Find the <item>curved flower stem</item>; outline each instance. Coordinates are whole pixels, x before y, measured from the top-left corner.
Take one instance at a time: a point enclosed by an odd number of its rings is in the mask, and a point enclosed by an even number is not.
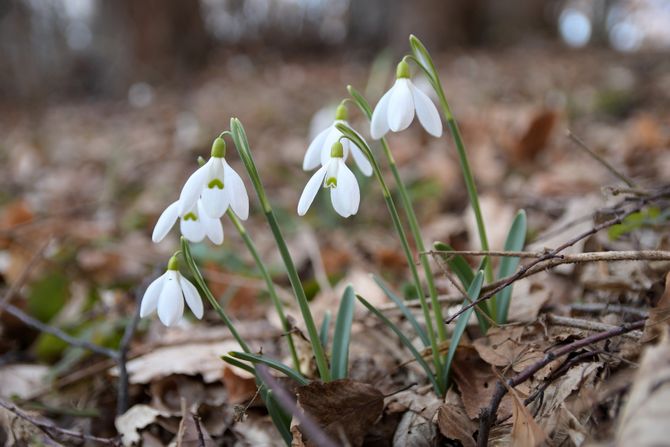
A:
[[[295,346],[291,332],[292,329],[285,314],[283,306],[277,294],[271,277],[265,265],[261,259],[254,243],[241,222],[234,213],[230,207],[227,212],[228,216],[233,223],[246,245],[254,260],[266,284],[267,290],[278,314],[286,337],[294,367],[298,371],[300,371],[300,364]]]
[[[428,253],[425,252],[425,247],[416,215],[413,207],[406,187],[401,177],[394,158],[391,152],[386,139],[382,137],[381,142],[383,150],[388,162],[396,183],[401,200],[404,209],[409,223],[410,229],[419,253],[419,257],[424,270],[432,306],[435,313],[435,317],[439,341],[442,342],[446,340],[446,327],[434,282],[434,276],[429,263]],[[368,120],[371,120],[372,111],[367,100],[350,85],[347,88],[353,99],[347,98],[346,100],[350,101],[359,107]]]
[[[219,304],[206,284],[191,254],[189,245],[186,239],[182,235],[181,240],[181,250],[186,263],[192,274],[194,279],[199,286],[212,307],[213,307],[219,316],[223,321],[244,352],[251,353],[250,349],[236,329],[231,320]]]
[[[372,165],[375,176],[379,182],[386,203],[396,231],[400,239],[403,251],[407,259],[410,270],[425,319],[428,336],[430,340],[433,359],[436,371],[436,377],[441,377],[442,366],[439,348],[428,304],[424,293],[422,289],[420,280],[413,256],[408,243],[407,237],[403,228],[395,205],[388,187],[382,175],[379,165],[374,157],[372,152],[368,145],[349,127],[343,124],[337,124],[336,127],[349,139],[361,149],[367,157]]]
[[[237,118],[231,118],[231,131],[236,148],[248,172],[264,211],[267,220],[276,242],[284,263],[306,327],[321,379],[325,382],[330,381],[330,371],[324,350],[300,279],[286,244],[271,206],[252,157],[247,138],[241,123]]]
[[[381,143],[384,152],[395,180],[401,200],[404,209],[407,217],[411,232],[415,241],[426,280],[433,310],[434,310],[439,340],[441,343],[447,339],[446,332],[441,306],[438,300],[438,296],[434,281],[434,277],[430,265],[428,256],[425,252],[425,247],[416,215],[413,208],[408,192],[400,176],[398,169],[387,142],[385,138],[382,138]]]
[[[447,100],[438,74],[431,57],[424,45],[413,35],[410,38],[410,44],[415,56],[406,56],[406,58],[411,60],[417,64],[425,73],[429,79],[438,97],[443,114],[452,135],[457,151],[460,165],[464,178],[470,202],[474,212],[478,230],[482,250],[489,251],[489,246],[486,231],[481,211],[476,187],[460,131]],[[493,270],[490,262],[485,262],[485,271],[487,282],[492,282],[494,278],[493,274]],[[495,304],[492,300],[489,310],[495,310]],[[495,315],[495,311],[491,315]]]

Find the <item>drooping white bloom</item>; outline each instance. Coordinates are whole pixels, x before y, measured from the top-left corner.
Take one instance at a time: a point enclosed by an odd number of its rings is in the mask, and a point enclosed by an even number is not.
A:
[[[204,209],[204,205],[202,200],[198,200],[184,215],[179,213],[180,201],[174,202],[166,208],[160,216],[154,228],[152,236],[153,242],[157,243],[164,239],[179,218],[181,234],[188,240],[192,242],[201,242],[206,236],[215,244],[219,245],[223,242],[224,238],[223,228],[220,220],[209,216]]]
[[[437,109],[429,97],[415,86],[409,77],[409,66],[404,60],[398,64],[396,80],[394,84],[382,97],[374,109],[371,120],[371,136],[375,139],[380,139],[390,130],[396,132],[406,129],[414,119],[415,113],[422,125],[428,133],[436,137],[440,137],[442,133],[442,123]]]
[[[341,104],[337,107],[335,122],[317,135],[310,144],[305,154],[303,165],[303,170],[311,170],[320,165],[325,165],[330,159],[331,148],[335,142],[340,141],[343,147],[343,159],[346,160],[349,153],[351,153],[357,166],[366,177],[372,175],[372,167],[366,156],[362,152],[353,142],[346,138],[343,138],[343,134],[337,129],[336,124],[343,124],[349,126],[347,119],[347,112],[345,106]]]
[[[160,320],[165,326],[171,326],[177,323],[182,317],[184,310],[184,299],[193,313],[198,319],[202,318],[204,311],[202,300],[197,290],[193,284],[181,275],[178,269],[178,262],[175,255],[169,261],[167,271],[149,285],[141,301],[140,316],[145,317],[156,310]]]
[[[343,146],[338,140],[332,146],[330,157],[316,173],[310,179],[304,189],[299,201],[297,211],[300,216],[304,215],[311,205],[318,191],[321,187],[330,189],[332,204],[337,213],[346,218],[357,213],[360,201],[360,190],[355,175],[346,165],[343,157],[344,153]]]
[[[243,180],[236,171],[232,169],[225,159],[225,141],[219,137],[214,142],[212,146],[211,157],[206,163],[192,174],[183,186],[178,203],[178,214],[183,215],[194,207],[200,197],[204,210],[210,217],[220,218],[230,206],[237,216],[244,221],[248,218],[249,210],[249,198]]]

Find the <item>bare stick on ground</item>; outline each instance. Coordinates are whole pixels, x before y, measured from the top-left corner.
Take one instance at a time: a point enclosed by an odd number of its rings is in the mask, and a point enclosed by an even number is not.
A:
[[[491,285],[485,289],[488,290],[472,303],[462,307],[461,309],[444,322],[448,324],[453,321],[466,311],[474,306],[491,298],[506,287],[527,275],[530,270],[537,267],[540,271],[550,267],[537,265],[548,260],[560,259],[559,253],[569,247],[584,239],[593,235],[606,228],[622,223],[625,218],[639,211],[652,202],[668,195],[668,191],[664,190],[647,198],[639,199],[637,205],[625,211],[621,211],[618,216],[601,223],[582,233],[576,236],[526,265],[522,266],[512,275],[498,282],[495,286]]]
[[[0,406],[11,412],[20,418],[35,426],[51,439],[57,442],[64,442],[64,438],[77,439],[82,441],[93,442],[100,444],[115,446],[122,446],[118,438],[105,438],[89,435],[76,431],[59,427],[54,424],[50,421],[37,419],[28,414],[13,404],[0,398]]]
[[[623,324],[605,332],[601,332],[561,347],[546,354],[542,359],[531,365],[513,377],[507,380],[505,384],[498,382],[488,407],[481,409],[479,431],[477,442],[479,447],[484,447],[488,445],[488,440],[491,426],[495,423],[497,411],[502,399],[507,392],[507,387],[512,388],[524,382],[530,378],[541,369],[556,359],[576,351],[589,345],[639,329],[643,328],[646,320],[642,320],[631,323]]]

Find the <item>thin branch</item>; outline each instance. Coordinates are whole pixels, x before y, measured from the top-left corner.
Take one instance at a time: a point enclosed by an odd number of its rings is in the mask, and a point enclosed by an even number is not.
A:
[[[567,248],[572,246],[578,242],[597,233],[603,229],[619,224],[627,217],[639,211],[649,203],[668,194],[665,190],[647,198],[640,199],[638,204],[627,211],[623,212],[616,217],[603,222],[576,236],[528,264],[520,267],[514,274],[486,288],[487,291],[474,302],[462,307],[461,309],[444,322],[448,324],[457,318],[463,313],[476,305],[493,297],[504,288],[525,276],[551,267],[551,265],[547,266],[539,266],[538,264],[548,260],[557,258],[560,260],[559,253]]]
[[[477,443],[479,447],[487,447],[488,441],[491,426],[495,423],[497,411],[502,399],[507,392],[507,387],[511,388],[517,386],[529,379],[536,373],[550,363],[555,360],[592,344],[611,338],[622,335],[631,331],[643,328],[646,320],[640,320],[632,323],[626,323],[620,326],[615,327],[607,331],[599,333],[593,335],[558,348],[553,351],[548,353],[540,360],[530,365],[522,371],[513,377],[507,380],[505,384],[498,382],[488,407],[482,409],[480,415],[479,433]]]
[[[28,315],[14,305],[6,304],[4,308],[6,312],[12,315],[28,326],[42,332],[50,334],[60,339],[69,345],[77,347],[114,359],[118,359],[118,352],[114,350],[101,346],[85,340],[73,337],[62,330],[44,323]]]
[[[654,250],[632,250],[630,251],[609,251],[559,255],[555,258],[548,260],[554,263],[552,266],[561,264],[576,263],[582,263],[604,261],[659,261],[670,260],[670,251]],[[442,251],[434,250],[427,253],[432,254],[438,254],[442,256],[457,255],[480,256],[507,257],[532,258],[542,258],[549,252],[505,251]]]
[[[608,312],[626,315],[627,314],[639,317],[640,318],[647,318],[649,314],[647,310],[634,307],[607,303],[574,303],[570,305],[572,310],[577,312],[598,314]]]
[[[15,405],[0,398],[0,406],[11,412],[20,418],[33,425],[40,430],[47,436],[57,442],[63,442],[55,438],[57,433],[61,437],[73,438],[85,441],[114,446],[122,446],[118,438],[105,438],[89,435],[76,431],[59,427],[52,422],[47,420],[39,420],[26,413]]]
[[[117,355],[117,364],[119,371],[119,376],[117,386],[117,405],[116,414],[121,416],[128,408],[128,395],[129,381],[127,367],[128,353],[129,347],[140,319],[140,303],[146,289],[149,281],[145,280],[144,284],[134,290],[132,294],[135,299],[135,312],[132,318],[127,325],[120,343]]]
[[[568,138],[575,143],[579,147],[585,151],[586,153],[603,166],[612,174],[631,188],[636,188],[636,184],[628,177],[613,167],[609,162],[589,148],[587,144],[568,129],[567,134]]]
[[[548,323],[557,326],[581,329],[597,332],[602,332],[614,329],[618,327],[613,325],[599,322],[568,317],[551,314],[546,314],[546,319]],[[623,335],[623,336],[631,339],[637,342],[642,337],[642,333],[639,331],[632,331]]]

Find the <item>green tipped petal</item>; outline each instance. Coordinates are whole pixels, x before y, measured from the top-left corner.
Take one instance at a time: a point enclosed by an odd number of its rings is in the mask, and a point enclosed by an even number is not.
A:
[[[212,157],[219,158],[224,158],[226,154],[226,144],[224,139],[220,137],[217,137],[214,141],[212,145],[211,154]]]
[[[397,66],[396,74],[396,78],[400,79],[405,78],[409,78],[410,76],[410,68],[408,64],[408,63],[403,60],[401,60],[401,61]]]

